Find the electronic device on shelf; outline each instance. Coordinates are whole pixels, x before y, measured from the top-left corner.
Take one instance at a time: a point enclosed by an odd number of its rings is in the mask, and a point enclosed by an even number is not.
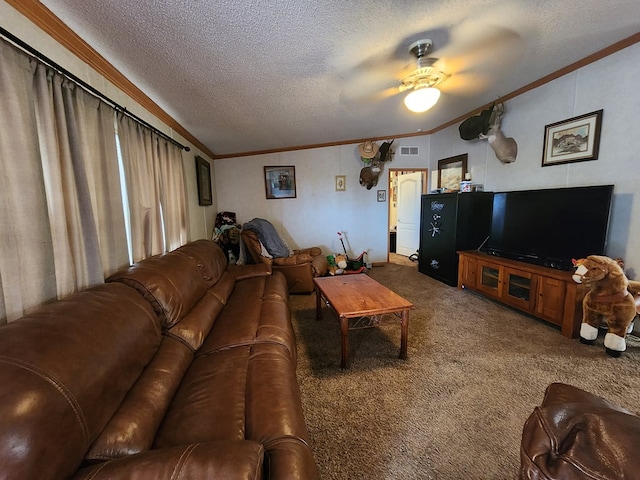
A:
[[[614,185],[598,185],[594,186],[501,192],[494,193],[491,232],[490,238],[482,250],[489,254],[519,260],[562,270],[570,270],[573,266],[571,260],[585,257],[592,254],[601,255],[605,254],[609,218]]]

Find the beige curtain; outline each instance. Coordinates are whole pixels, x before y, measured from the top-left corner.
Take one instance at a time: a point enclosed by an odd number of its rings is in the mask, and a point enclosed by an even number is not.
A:
[[[124,114],[118,112],[118,133],[126,181],[133,261],[136,262],[153,255],[163,253],[164,249],[160,204],[159,169],[157,152],[152,136],[152,132]]]
[[[2,228],[2,252],[0,266],[3,299],[0,308],[0,323],[10,321],[49,300],[62,297],[76,290],[103,282],[105,273],[110,273],[128,263],[115,140],[114,110],[36,60],[32,60],[3,40],[0,44],[0,164],[2,168],[2,202],[0,224]]]
[[[175,145],[163,139],[158,139],[160,171],[161,202],[164,224],[165,250],[170,251],[188,242],[187,235],[187,211],[185,182],[182,154],[182,149]]]
[[[28,58],[4,42],[0,42],[0,174],[0,285],[2,290],[0,298],[0,324],[17,319],[31,308],[56,297],[57,288],[53,258],[53,249],[44,184],[39,152],[34,103],[31,88],[33,80]]]
[[[133,262],[171,250],[187,242],[187,229],[186,198],[184,186],[184,173],[180,149],[120,112],[118,116],[118,132],[126,180],[130,223]]]

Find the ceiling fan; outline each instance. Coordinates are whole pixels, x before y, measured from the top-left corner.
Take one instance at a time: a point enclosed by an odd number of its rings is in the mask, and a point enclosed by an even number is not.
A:
[[[407,108],[415,112],[425,112],[438,102],[441,92],[448,96],[476,98],[487,93],[492,87],[500,74],[523,58],[523,50],[526,46],[521,35],[510,27],[495,25],[479,16],[451,27],[435,28],[408,36],[398,44],[362,60],[343,84],[343,97],[348,103],[375,104],[404,93],[404,102]],[[406,57],[414,57],[410,65]]]
[[[420,39],[413,43],[409,47],[409,52],[417,58],[417,68],[407,76],[401,79],[401,83],[399,87],[399,92],[412,91],[405,97],[404,102],[408,109],[414,112],[419,113],[425,112],[436,104],[440,96],[440,90],[435,87],[447,79],[448,75],[433,65],[439,60],[428,56],[432,49],[433,43],[430,39]]]

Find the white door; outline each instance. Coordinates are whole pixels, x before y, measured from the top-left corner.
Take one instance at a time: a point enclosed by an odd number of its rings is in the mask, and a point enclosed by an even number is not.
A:
[[[397,219],[396,252],[401,255],[409,256],[417,252],[419,245],[420,211],[422,188],[422,172],[416,172],[408,174],[399,175],[397,185]]]

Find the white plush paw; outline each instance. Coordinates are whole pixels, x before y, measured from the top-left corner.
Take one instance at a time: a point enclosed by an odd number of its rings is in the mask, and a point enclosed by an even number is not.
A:
[[[622,352],[626,350],[626,343],[624,338],[617,335],[608,332],[605,336],[604,343],[605,347],[612,350]]]
[[[598,329],[592,326],[587,323],[582,323],[581,326],[580,333],[580,337],[586,340],[591,341],[595,340],[597,337],[598,333]]]
[[[632,323],[628,326],[626,333],[628,334],[633,332],[634,326],[634,322],[630,322]]]

